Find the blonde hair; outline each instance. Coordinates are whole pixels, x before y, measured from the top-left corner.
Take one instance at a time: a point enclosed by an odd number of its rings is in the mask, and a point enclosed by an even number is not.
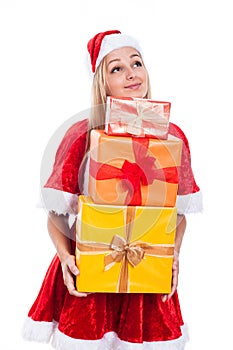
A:
[[[92,102],[91,125],[91,129],[95,128],[96,129],[102,129],[104,128],[105,118],[106,102],[107,98],[106,87],[106,60],[107,62],[106,56],[105,56],[99,65],[94,75],[92,86]],[[148,85],[148,90],[144,98],[151,98],[151,90],[149,76],[147,71]],[[145,66],[143,60],[142,61],[144,66]]]

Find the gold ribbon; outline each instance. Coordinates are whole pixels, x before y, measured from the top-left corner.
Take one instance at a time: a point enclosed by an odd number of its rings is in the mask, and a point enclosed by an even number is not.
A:
[[[112,240],[110,244],[110,248],[114,251],[113,252],[105,256],[105,270],[108,270],[108,266],[113,262],[120,262],[125,257],[128,262],[134,267],[138,265],[140,263],[144,256],[144,249],[139,246],[136,245],[138,244],[131,243],[133,244],[128,244],[124,238],[120,236],[116,235],[114,235]]]
[[[136,104],[137,114],[132,122],[127,125],[127,132],[136,135],[146,136],[144,130],[142,126],[144,120],[145,122],[151,123],[151,127],[154,128],[155,126],[155,122],[160,125],[160,129],[162,127],[166,128],[168,124],[168,120],[167,119],[163,114],[164,114],[163,110],[163,106],[159,105],[153,106],[150,102],[144,101],[143,100],[143,104],[140,102],[136,101]]]
[[[126,132],[133,135],[138,136],[145,136],[144,130],[142,126],[143,121],[145,121],[151,125],[151,128],[154,128],[155,121],[158,129],[158,125],[166,132],[169,122],[167,113],[164,112],[164,108],[163,104],[158,104],[149,102],[145,99],[143,102],[132,99],[126,99],[122,101],[116,98],[112,97],[111,100],[111,107],[114,111],[113,115],[112,115],[110,120],[110,124],[116,124],[121,123],[126,124]],[[133,108],[133,113],[131,112]]]
[[[143,259],[145,254],[147,255],[167,257],[173,257],[174,251],[174,245],[155,245],[144,242],[137,241],[130,243],[135,215],[136,208],[132,206],[128,206],[126,211],[125,230],[125,239],[118,235],[114,235],[110,244],[91,242],[90,243],[84,242],[86,243],[77,242],[77,248],[82,252],[94,252],[98,253],[105,252],[109,252],[104,258],[105,271],[109,270],[115,263],[121,262],[121,268],[117,288],[117,292],[123,293],[127,293],[129,288],[129,278],[128,267],[129,263],[132,267],[136,267]],[[110,253],[109,250],[113,250]]]

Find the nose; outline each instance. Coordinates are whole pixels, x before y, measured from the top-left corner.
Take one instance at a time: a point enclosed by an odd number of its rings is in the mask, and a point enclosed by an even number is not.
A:
[[[128,68],[126,74],[126,76],[128,80],[132,80],[135,76],[135,73],[133,69],[132,68]]]

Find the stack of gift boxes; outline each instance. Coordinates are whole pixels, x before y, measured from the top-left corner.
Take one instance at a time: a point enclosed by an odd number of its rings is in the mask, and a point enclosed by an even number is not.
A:
[[[178,169],[181,159],[182,141],[174,138],[169,139],[168,134],[170,111],[170,102],[158,102],[146,99],[108,97],[106,111],[106,124],[104,130],[92,130],[90,136],[89,196],[79,195],[76,237],[76,262],[81,274],[77,278],[77,290],[87,292],[154,293],[169,293],[171,289],[172,268],[176,227],[177,210],[175,206],[178,186]]]

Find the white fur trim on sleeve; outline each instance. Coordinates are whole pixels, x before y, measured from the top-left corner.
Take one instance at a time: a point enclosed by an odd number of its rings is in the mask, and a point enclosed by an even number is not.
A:
[[[58,215],[74,214],[75,216],[77,213],[78,199],[78,195],[51,188],[42,188],[41,191],[41,197],[42,207],[47,211],[53,211]]]
[[[203,208],[202,198],[202,194],[201,191],[197,191],[199,192],[191,193],[193,194],[179,195],[177,197],[176,206],[178,210],[178,214],[185,214],[202,212]]]

